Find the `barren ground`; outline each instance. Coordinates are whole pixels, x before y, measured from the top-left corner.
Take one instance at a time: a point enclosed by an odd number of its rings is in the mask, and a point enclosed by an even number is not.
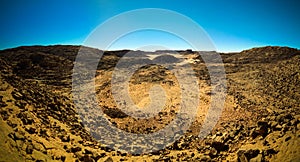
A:
[[[75,58],[80,47],[76,46],[33,46],[31,47],[21,47],[0,51],[0,161],[143,161],[238,161],[242,162],[251,161],[300,161],[300,115],[299,111],[300,89],[300,54],[299,50],[286,47],[268,47],[256,48],[236,53],[221,54],[225,66],[227,89],[225,103],[221,116],[212,131],[203,139],[197,137],[212,102],[211,97],[216,94],[211,93],[212,87],[206,65],[202,60],[198,52],[184,51],[178,51],[181,55],[175,55],[169,54],[169,58],[158,58],[164,53],[142,53],[144,62],[155,59],[161,61],[170,59],[179,68],[183,68],[183,65],[188,64],[192,67],[196,75],[199,88],[199,104],[195,119],[184,135],[180,139],[161,150],[145,154],[132,154],[121,151],[123,146],[115,146],[115,150],[97,141],[94,130],[84,128],[98,122],[93,117],[86,121],[82,121],[72,97],[72,69]],[[139,134],[150,134],[159,131],[176,119],[176,114],[180,113],[180,103],[182,99],[180,84],[172,71],[165,67],[153,64],[141,67],[134,73],[129,82],[129,94],[134,104],[143,112],[151,103],[151,88],[154,97],[159,95],[158,89],[152,87],[161,87],[166,95],[162,109],[155,110],[153,116],[140,119],[129,116],[120,110],[112,94],[111,78],[117,63],[127,51],[112,51],[105,53],[98,66],[95,78],[95,88],[98,104],[111,125],[127,132]],[[127,136],[114,140],[127,142]],[[156,141],[158,145],[163,143],[164,137]],[[124,88],[119,84],[115,84],[116,88]],[[179,126],[173,130],[181,130]],[[90,49],[95,52],[100,52],[95,49]],[[128,59],[129,63],[135,59]],[[161,105],[160,101],[154,104]]]

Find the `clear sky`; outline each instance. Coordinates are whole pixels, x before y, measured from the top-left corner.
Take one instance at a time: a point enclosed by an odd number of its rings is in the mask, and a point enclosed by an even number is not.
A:
[[[215,44],[217,50],[225,52],[230,51],[238,51],[254,47],[271,45],[286,46],[300,48],[300,1],[296,0],[189,0],[101,0],[0,0],[0,17],[1,21],[0,40],[0,49],[9,48],[26,45],[38,45],[71,44],[78,45],[82,44],[86,37],[100,24],[111,17],[126,11],[143,8],[159,8],[171,10],[178,12],[189,17],[205,29]],[[120,40],[113,45],[113,49],[124,48],[136,48],[142,44],[138,44],[141,40],[136,38],[143,37],[144,40],[154,40],[146,43],[155,43],[159,45],[168,42],[169,48],[177,49],[185,46],[179,46],[180,42],[172,36],[162,33],[163,34],[148,32],[132,34],[127,37]],[[159,35],[159,39],[152,38]]]

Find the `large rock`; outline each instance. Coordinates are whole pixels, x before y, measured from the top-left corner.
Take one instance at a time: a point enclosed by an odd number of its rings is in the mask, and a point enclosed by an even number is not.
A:
[[[180,61],[181,60],[176,57],[171,55],[159,55],[161,56],[156,56],[158,57],[154,58],[153,62],[159,64],[167,64],[176,63]]]
[[[249,150],[244,149],[240,149],[237,153],[238,158],[238,162],[259,162],[263,161],[263,157],[261,153],[260,155],[260,150],[258,149],[247,149]]]

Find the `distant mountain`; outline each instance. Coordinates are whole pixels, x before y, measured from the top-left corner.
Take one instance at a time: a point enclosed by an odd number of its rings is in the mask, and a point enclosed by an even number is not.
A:
[[[225,58],[225,62],[229,62],[232,61],[240,63],[269,63],[283,60],[288,59],[297,55],[300,55],[299,52],[299,50],[293,48],[285,47],[271,46],[268,46],[264,47],[254,48],[247,50],[242,51],[239,53],[228,54],[231,55],[231,56],[226,59]]]

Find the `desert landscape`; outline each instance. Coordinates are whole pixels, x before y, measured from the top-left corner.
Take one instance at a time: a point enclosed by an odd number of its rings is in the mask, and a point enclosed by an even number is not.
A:
[[[103,161],[107,162],[124,161],[235,161],[239,162],[300,161],[300,51],[294,48],[274,46],[259,47],[233,53],[220,53],[226,73],[226,97],[221,116],[212,130],[203,138],[199,138],[199,133],[211,104],[211,97],[215,95],[212,91],[211,79],[206,64],[201,57],[201,51],[184,50],[180,51],[158,51],[152,52],[123,50],[119,51],[105,51],[98,65],[94,79],[97,102],[109,124],[121,130],[135,134],[151,134],[164,128],[174,120],[180,111],[181,93],[180,84],[172,71],[158,63],[169,62],[179,68],[188,65],[192,68],[195,74],[199,88],[199,105],[194,120],[181,137],[173,143],[169,143],[166,148],[149,153],[141,153],[135,154],[126,152],[127,148],[118,147],[113,140],[110,145],[104,144],[96,138],[98,133],[92,129],[85,128],[101,127],[101,123],[97,123],[97,118],[93,118],[83,121],[73,100],[72,85],[73,66],[81,46],[63,45],[51,46],[24,46],[0,51],[0,161],[6,162],[13,161],[31,161],[38,162],[55,161],[72,162],[79,161],[90,162]],[[120,59],[128,52],[132,52],[138,56],[126,59],[125,63],[133,64],[137,58],[147,65],[137,69],[129,80],[129,94],[134,104],[142,110],[151,103],[151,95],[157,95],[155,85],[163,88],[166,96],[165,103],[153,103],[163,105],[163,109],[156,112],[152,117],[150,112],[141,119],[133,117],[120,110],[113,96],[113,91],[111,86],[113,73]],[[185,118],[181,115],[174,130],[180,131],[184,126]],[[120,143],[128,141],[126,137],[113,139]],[[164,142],[163,138],[154,141],[158,147]],[[101,50],[84,47],[96,52]],[[130,147],[135,148],[133,143]]]

